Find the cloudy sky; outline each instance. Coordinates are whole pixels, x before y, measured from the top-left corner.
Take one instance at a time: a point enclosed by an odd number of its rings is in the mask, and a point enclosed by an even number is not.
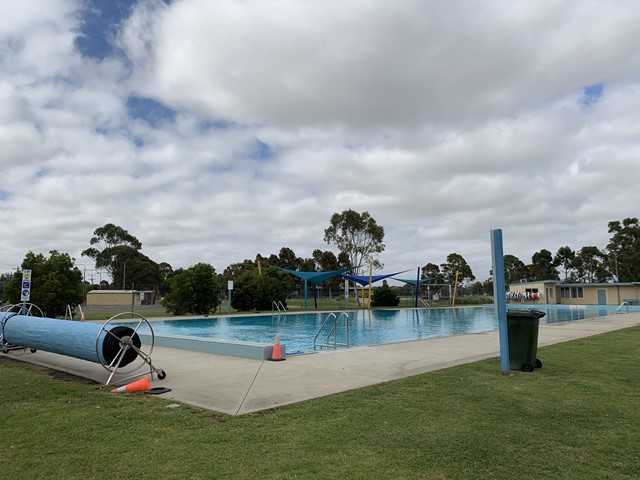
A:
[[[385,230],[384,272],[412,269],[430,262],[441,264],[452,251],[465,257],[479,281],[490,276],[490,229],[503,229],[504,249],[529,264],[532,254],[544,248],[555,253],[559,247],[607,246],[607,222],[640,215],[640,8],[635,0],[602,1],[344,0],[29,0],[22,2],[0,1],[0,273],[20,264],[28,250],[48,255],[50,249],[69,253],[89,271],[94,265],[80,255],[97,227],[114,222],[141,240],[145,255],[179,268],[207,261],[220,272],[230,264],[291,248],[300,257],[310,257],[313,249],[333,249],[322,240],[332,214],[348,209],[368,211]]]

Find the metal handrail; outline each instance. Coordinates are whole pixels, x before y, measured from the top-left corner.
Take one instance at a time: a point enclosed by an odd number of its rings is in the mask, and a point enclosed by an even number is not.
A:
[[[272,312],[273,314],[276,309],[279,312],[277,313],[282,313],[287,311],[286,308],[281,301],[272,301]]]
[[[317,350],[318,347],[323,348],[329,348],[333,345],[333,349],[337,349],[338,346],[343,346],[350,347],[350,328],[349,317],[346,312],[342,312],[338,317],[335,313],[329,313],[323,322],[314,338],[314,350]],[[346,319],[346,343],[337,343],[337,328],[340,321],[344,316]],[[317,340],[324,329],[328,321],[333,317],[333,325],[327,336],[325,343],[318,345]],[[333,334],[333,344],[332,344],[330,340]]]
[[[328,320],[333,316],[335,324],[336,320],[337,322],[335,313],[329,313],[325,319],[322,323],[320,327],[314,338],[314,350],[316,350],[317,344],[317,340]]]

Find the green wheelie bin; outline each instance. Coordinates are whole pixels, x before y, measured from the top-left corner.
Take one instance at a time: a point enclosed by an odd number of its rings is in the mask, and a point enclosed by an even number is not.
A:
[[[525,372],[531,372],[536,368],[542,368],[542,363],[537,357],[537,350],[539,326],[539,320],[547,314],[541,311],[524,309],[509,309],[507,312],[507,321],[510,369],[515,370],[521,370]]]

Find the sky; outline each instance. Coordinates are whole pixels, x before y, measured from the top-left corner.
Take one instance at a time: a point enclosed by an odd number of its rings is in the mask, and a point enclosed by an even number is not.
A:
[[[20,264],[28,250],[46,255],[53,249],[70,254],[88,275],[96,274],[92,260],[81,256],[96,228],[113,222],[142,241],[142,253],[175,269],[206,261],[220,273],[229,265],[291,248],[299,257],[308,258],[315,249],[338,251],[323,241],[332,214],[346,210],[367,211],[385,231],[382,274],[445,262],[450,252],[463,255],[478,280],[487,280],[491,266],[490,230],[502,229],[504,251],[529,264],[535,251],[593,245],[604,249],[609,241],[608,222],[640,215],[640,11],[635,0],[602,1],[354,0],[31,0],[24,2],[0,1],[0,274]]]

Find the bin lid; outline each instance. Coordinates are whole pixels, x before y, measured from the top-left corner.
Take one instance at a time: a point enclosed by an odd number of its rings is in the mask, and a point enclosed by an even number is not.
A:
[[[538,319],[544,317],[546,314],[546,312],[536,310],[522,309],[507,309],[507,317],[519,318],[523,318]]]

